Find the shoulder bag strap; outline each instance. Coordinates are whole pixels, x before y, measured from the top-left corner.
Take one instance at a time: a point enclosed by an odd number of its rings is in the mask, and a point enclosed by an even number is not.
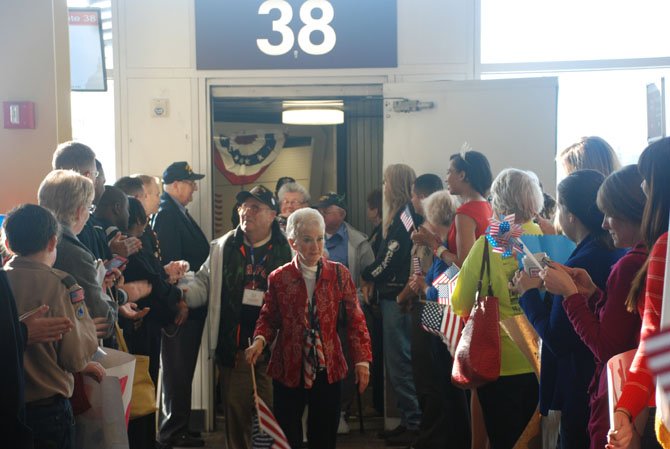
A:
[[[488,240],[484,237],[484,249],[482,259],[482,263],[480,273],[480,275],[477,286],[478,295],[481,297],[483,280],[485,271],[488,277],[488,296],[493,296],[493,292],[491,282],[490,264],[489,245]]]

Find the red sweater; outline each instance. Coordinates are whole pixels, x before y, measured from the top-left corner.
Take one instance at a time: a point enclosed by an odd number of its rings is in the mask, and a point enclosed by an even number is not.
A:
[[[655,243],[650,253],[648,270],[646,282],[644,306],[638,305],[643,318],[639,346],[629,371],[625,386],[616,407],[628,410],[634,418],[653,400],[655,390],[654,379],[647,366],[645,350],[645,340],[660,331],[660,321],[662,306],[663,286],[666,258],[668,233],[666,231]]]
[[[646,260],[648,254],[645,246],[639,243],[627,253],[613,266],[607,281],[605,291],[597,290],[590,299],[580,294],[574,294],[564,299],[563,306],[576,332],[593,354],[595,359],[596,365],[589,389],[589,400],[591,411],[588,425],[592,449],[604,447],[609,426],[609,411],[606,366],[607,361],[615,355],[637,347],[641,324],[640,315],[626,311],[625,301],[633,279]],[[639,304],[644,302],[644,290],[640,294]]]

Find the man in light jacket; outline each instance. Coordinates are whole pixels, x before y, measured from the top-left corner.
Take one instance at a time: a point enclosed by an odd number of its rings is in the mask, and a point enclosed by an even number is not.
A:
[[[275,219],[277,202],[272,192],[260,185],[248,191],[241,191],[236,197],[240,222],[238,227],[211,243],[209,256],[196,275],[194,280],[187,285],[186,302],[190,308],[208,305],[207,319],[209,324],[208,344],[210,356],[214,356],[222,371],[225,406],[227,448],[251,449],[251,427],[254,404],[252,400],[252,380],[249,366],[243,354],[253,334],[267,288],[267,278],[272,271],[291,261],[291,250]],[[256,382],[259,396],[268,404],[272,404],[272,379],[266,374],[268,357],[266,353],[256,364]]]

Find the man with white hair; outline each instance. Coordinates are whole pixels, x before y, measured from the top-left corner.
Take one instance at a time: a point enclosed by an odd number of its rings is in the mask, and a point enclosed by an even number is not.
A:
[[[188,430],[191,408],[191,388],[205,320],[206,309],[189,309],[188,318],[177,330],[176,324],[167,326],[161,341],[162,389],[159,420],[158,447],[162,448],[179,447],[203,447],[205,442],[194,432]],[[163,173],[164,192],[161,197],[160,207],[153,221],[153,229],[157,234],[160,245],[161,264],[166,265],[170,262],[184,260],[195,270],[206,260],[209,249],[208,239],[188,212],[186,206],[193,201],[193,193],[198,190],[197,182],[205,176],[195,173],[186,161],[173,162]]]

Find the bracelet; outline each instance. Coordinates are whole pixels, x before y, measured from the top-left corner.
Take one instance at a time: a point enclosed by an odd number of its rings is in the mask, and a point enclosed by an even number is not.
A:
[[[260,337],[261,336],[256,336],[254,339],[254,343],[256,340],[260,340],[263,346],[262,349],[264,349],[266,345],[266,343],[265,339]]]
[[[441,245],[434,251],[434,255],[439,258],[441,259],[441,254],[448,250],[447,249],[445,246]]]
[[[633,421],[631,413],[627,410],[623,408],[617,408],[616,410],[615,408],[615,413],[618,412],[622,413],[628,418],[629,422],[633,423],[631,422]]]

